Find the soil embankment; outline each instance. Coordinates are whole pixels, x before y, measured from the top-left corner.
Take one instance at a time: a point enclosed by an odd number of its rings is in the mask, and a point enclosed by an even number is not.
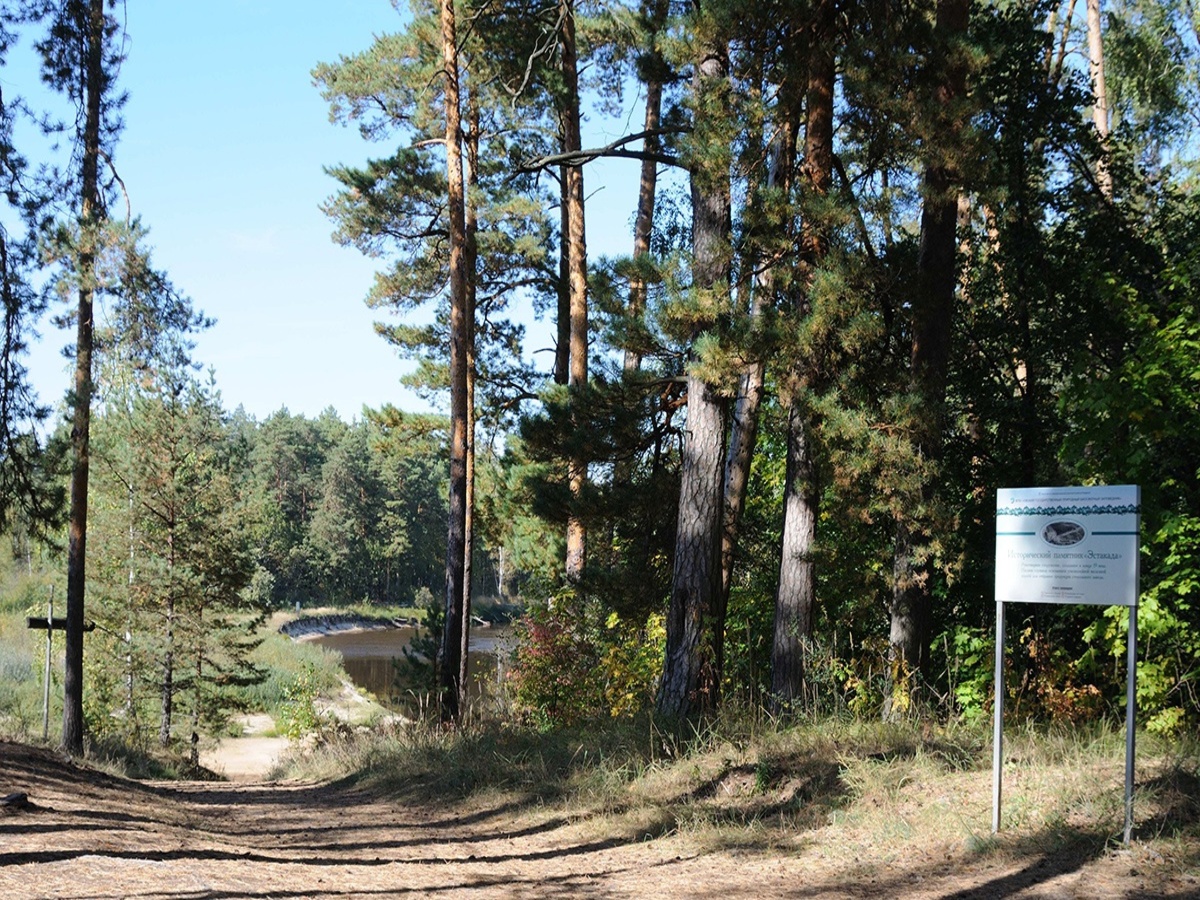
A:
[[[357,613],[314,613],[289,620],[279,627],[280,632],[296,640],[307,639],[350,631],[366,631],[416,626],[416,622],[410,620],[371,616]]]

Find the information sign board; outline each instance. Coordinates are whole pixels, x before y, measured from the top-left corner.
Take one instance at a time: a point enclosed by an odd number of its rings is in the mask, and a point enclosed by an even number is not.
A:
[[[1005,604],[1015,602],[1123,606],[1128,607],[1125,806],[1125,844],[1132,835],[1135,742],[1137,615],[1139,564],[1140,487],[1124,486],[999,489],[997,495],[995,582],[996,617],[993,784],[993,832],[1000,830],[1002,789],[1005,628]]]
[[[1134,606],[1137,601],[1140,488],[1129,485],[1108,487],[1071,487],[999,489],[997,499],[996,542],[996,601],[1001,602],[1030,602]]]

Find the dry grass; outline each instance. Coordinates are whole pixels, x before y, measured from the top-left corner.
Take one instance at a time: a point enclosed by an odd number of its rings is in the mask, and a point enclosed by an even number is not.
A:
[[[425,726],[347,739],[290,764],[289,776],[320,780],[347,779],[412,799],[455,798],[468,804],[498,803],[542,817],[548,809],[593,837],[643,840],[673,834],[704,850],[811,852],[830,865],[867,876],[901,859],[923,861],[932,871],[970,857],[1009,861],[1052,852],[1093,860],[1114,852],[1132,853],[1189,874],[1200,866],[1200,752],[1194,743],[1144,742],[1139,752],[1134,848],[1122,848],[1124,737],[1111,729],[1044,730],[1025,728],[1006,735],[1004,829],[991,835],[991,737],[980,731],[840,722],[784,727],[761,722],[724,722],[702,732],[668,733],[643,723],[546,735],[487,726],[455,733]]]

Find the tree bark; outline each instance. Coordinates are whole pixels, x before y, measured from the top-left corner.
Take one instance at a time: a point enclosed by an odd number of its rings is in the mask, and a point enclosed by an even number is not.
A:
[[[103,216],[102,199],[99,192],[100,130],[104,81],[103,60],[105,17],[103,0],[89,0],[86,10],[85,115],[81,166],[80,249],[75,372],[73,389],[72,448],[67,577],[63,725],[62,746],[68,754],[82,755],[84,747],[83,689],[86,550],[90,453],[90,407],[93,390],[92,360],[94,337],[93,301],[96,276],[96,239]]]
[[[911,431],[918,455],[936,466],[942,455],[945,394],[957,273],[956,263],[958,202],[958,173],[944,161],[936,161],[926,165],[918,260],[918,286],[912,305],[912,336],[909,387],[915,410]],[[932,570],[923,560],[932,537],[926,506],[935,485],[927,481],[913,500],[913,512],[904,511],[897,522],[889,642],[889,688],[885,702],[885,716],[891,718],[903,713],[910,703],[912,680],[924,673],[932,608]],[[944,61],[944,76],[935,93],[940,112],[939,128],[953,145],[964,125],[954,108],[966,92],[966,68],[951,46],[967,32],[969,0],[938,0],[935,32]]]
[[[580,164],[565,169],[566,188],[567,258],[570,324],[569,385],[576,390],[582,390],[588,382],[588,302],[583,170]],[[562,69],[565,94],[562,118],[564,153],[577,152],[582,147],[574,0],[560,0]],[[580,513],[580,506],[587,479],[587,459],[576,456],[569,462],[568,481],[573,503],[567,525],[566,544],[566,575],[569,582],[577,582],[582,575],[586,560],[586,529]]]
[[[446,123],[445,137],[448,179],[450,308],[450,342],[449,355],[451,404],[449,486],[449,515],[446,566],[446,611],[442,642],[442,662],[440,674],[442,720],[458,721],[462,688],[460,669],[462,651],[467,481],[467,373],[469,330],[467,315],[467,278],[465,251],[465,191],[463,169],[456,25],[453,0],[441,0],[441,30]]]
[[[681,480],[674,567],[667,620],[666,657],[658,697],[658,712],[675,718],[713,711],[719,702],[714,641],[715,633],[724,625],[714,617],[719,585],[720,518],[725,417],[725,400],[696,375],[688,375],[687,425]]]
[[[554,376],[554,384],[567,385],[570,377],[571,322],[569,236],[570,231],[567,166],[561,166],[559,171],[560,211],[559,275],[557,284],[556,333]]]
[[[464,233],[464,265],[466,272],[466,327],[467,331],[466,392],[466,482],[464,540],[463,611],[460,642],[459,683],[465,687],[468,683],[470,632],[471,624],[474,535],[476,444],[476,426],[475,403],[477,372],[476,345],[477,265],[479,142],[479,109],[476,91],[469,88],[467,102],[468,129],[465,143],[466,157],[466,187]]]
[[[719,700],[718,662],[715,655],[717,636],[723,634],[724,622],[719,617],[721,527],[726,401],[692,370],[687,377],[687,419],[683,455],[673,577],[666,626],[666,652],[657,703],[659,712],[672,718],[714,711]],[[693,288],[713,294],[712,309],[727,306],[730,283],[729,242],[731,226],[731,199],[728,144],[720,131],[728,120],[728,48],[717,45],[704,47],[693,78],[695,105],[694,137],[698,150],[690,165],[693,218]],[[694,338],[716,325],[716,315],[710,322],[696,324]]]
[[[174,539],[175,523],[170,519],[167,524],[168,531],[167,535],[168,555],[167,562],[168,588],[165,600],[165,646],[162,667],[162,680],[160,688],[160,719],[159,742],[161,747],[165,748],[169,746],[171,737],[175,688],[174,682],[175,624],[175,582],[174,578],[175,546]]]
[[[1096,164],[1096,179],[1104,198],[1111,200],[1113,195],[1113,181],[1106,157],[1110,131],[1109,106],[1105,80],[1101,8],[1101,0],[1086,0],[1089,59],[1089,72],[1094,96],[1093,109],[1093,120],[1101,145],[1101,152]]]
[[[771,702],[776,711],[784,711],[804,694],[806,642],[812,638],[816,587],[813,549],[815,544],[818,503],[814,462],[808,442],[808,432],[804,411],[794,406],[789,413],[788,444],[779,584],[777,591],[773,632]]]
[[[725,466],[721,550],[721,581],[719,617],[723,619],[728,608],[739,532],[746,499],[750,472],[757,440],[760,404],[765,390],[765,360],[760,357],[749,363],[739,380],[739,391],[733,407]],[[771,160],[767,181],[767,187],[790,195],[793,169],[796,161],[798,103],[789,103],[779,124],[779,139]],[[776,261],[760,261],[761,271],[756,278],[750,310],[751,319],[759,319],[769,307],[776,303]],[[724,647],[722,639],[716,648],[719,670],[724,671]],[[780,221],[771,224],[783,234],[790,232],[790,222]]]
[[[803,696],[805,644],[812,638],[816,587],[814,556],[819,497],[811,437],[812,423],[802,395],[804,383],[814,381],[813,364],[798,360],[791,379],[792,395],[788,421],[788,446],[779,584],[777,590],[772,649],[772,702],[781,710]],[[835,29],[835,2],[824,0],[815,6],[808,36],[808,60],[803,185],[817,206],[829,195],[833,180],[834,95],[836,78]],[[801,231],[802,289],[807,295],[812,289],[814,271],[824,262],[829,243],[827,225],[809,214]],[[812,304],[806,299],[797,313],[806,316]]]
[[[631,320],[639,320],[644,312],[647,299],[647,285],[638,268],[649,256],[657,195],[657,180],[658,162],[650,157],[661,149],[661,142],[656,133],[661,125],[663,86],[659,70],[666,64],[656,50],[652,50],[646,86],[646,100],[643,131],[648,135],[644,140],[644,148],[647,154],[641,164],[637,208],[634,228],[633,259],[635,267],[629,286],[628,315]],[[665,24],[668,3],[664,0],[653,0],[646,11],[653,40]],[[626,347],[623,356],[623,370],[627,376],[638,371],[641,367],[642,357],[640,348]]]

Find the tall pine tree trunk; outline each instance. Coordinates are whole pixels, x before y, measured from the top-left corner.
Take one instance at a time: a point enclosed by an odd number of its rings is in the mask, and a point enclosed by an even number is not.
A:
[[[197,647],[194,671],[193,698],[193,707],[191,717],[190,765],[194,768],[199,766],[199,741],[198,734],[201,724],[203,705],[204,665],[204,646],[203,642],[204,628],[204,608],[202,603],[197,611],[196,620],[197,631],[200,636]]]
[[[441,29],[446,125],[445,135],[447,170],[450,243],[450,344],[449,353],[451,408],[449,486],[449,513],[446,567],[446,610],[443,634],[440,678],[442,719],[455,721],[459,718],[462,684],[460,673],[463,628],[464,566],[466,547],[467,451],[468,442],[467,379],[470,330],[467,317],[467,278],[465,251],[465,189],[463,171],[456,27],[453,0],[441,0]]]
[[[645,157],[641,163],[638,199],[634,228],[633,257],[635,268],[629,287],[628,314],[630,319],[640,319],[644,312],[647,299],[647,284],[638,267],[646,261],[650,252],[657,195],[657,181],[658,161]],[[666,65],[657,51],[649,51],[647,61],[646,100],[643,130],[647,135],[643,143],[644,149],[648,155],[656,153],[662,144],[656,133],[661,126],[663,87],[661,71]],[[651,30],[651,41],[655,38],[664,25],[668,6],[666,0],[653,0],[643,7]],[[626,347],[623,357],[623,370],[628,376],[641,368],[642,356],[639,348]]]
[[[679,718],[714,710],[719,699],[717,635],[723,635],[724,623],[718,614],[721,579],[720,560],[726,401],[691,368],[687,378],[687,420],[683,454],[673,576],[666,625],[666,651],[657,704],[660,714]],[[690,163],[693,216],[693,289],[710,294],[711,319],[694,326],[695,339],[716,325],[717,312],[727,307],[730,284],[729,244],[731,224],[730,149],[722,131],[729,119],[729,57],[725,46],[704,46],[693,79],[695,153]]]
[[[943,157],[926,164],[918,262],[918,287],[912,303],[912,337],[909,387],[914,409],[911,431],[917,452],[935,472],[941,458],[946,385],[957,273],[956,263],[958,204],[958,175]],[[885,717],[894,718],[908,710],[915,679],[921,677],[925,665],[932,608],[932,568],[928,561],[933,525],[928,507],[935,486],[929,477],[897,521],[889,641],[889,688],[885,702]],[[970,0],[938,0],[935,34],[938,58],[944,68],[935,95],[939,107],[937,126],[952,152],[964,125],[957,107],[966,93],[966,68],[961,53],[953,45],[966,34]]]
[[[747,495],[750,472],[757,440],[760,404],[765,390],[766,361],[760,357],[747,364],[739,380],[739,388],[731,416],[729,443],[725,462],[721,549],[721,584],[718,617],[723,619],[728,608],[738,537]],[[793,168],[796,160],[797,104],[787,104],[779,123],[777,141],[771,160],[767,178],[767,189],[790,195]],[[751,318],[757,320],[777,301],[776,272],[778,260],[759,261],[760,271],[756,278],[750,308]],[[787,234],[790,229],[787,220],[769,223],[768,228],[777,229],[776,237]],[[724,670],[724,641],[717,640],[717,662],[720,672]]]
[[[559,168],[560,211],[559,273],[557,282],[556,333],[554,372],[554,383],[562,385],[568,384],[570,376],[571,318],[569,235],[570,227],[568,191],[568,166],[564,165]]]
[[[803,696],[805,644],[812,637],[816,587],[814,556],[819,497],[811,436],[812,424],[802,387],[816,378],[811,366],[800,359],[791,379],[792,394],[788,420],[787,460],[779,585],[777,591],[772,650],[772,701],[781,709]],[[806,295],[812,290],[814,272],[822,265],[828,250],[828,227],[811,210],[819,210],[831,190],[833,175],[834,98],[836,74],[835,33],[835,5],[833,0],[824,0],[814,6],[812,25],[808,35],[808,62],[803,185],[810,198],[810,212],[804,222],[801,237],[803,282],[801,286]],[[797,313],[804,316],[812,306],[807,298]]]
[[[175,523],[170,519],[167,524],[167,580],[168,588],[165,600],[165,641],[162,665],[159,742],[161,747],[166,748],[170,745],[172,728],[175,688],[174,684],[176,609],[175,576]]]
[[[570,334],[569,384],[573,389],[582,390],[588,382],[588,306],[583,171],[581,164],[568,166],[565,172],[566,232]],[[564,90],[564,106],[562,113],[564,152],[578,152],[582,147],[574,0],[560,0],[562,71]],[[576,456],[569,461],[568,483],[573,502],[567,525],[566,544],[566,577],[573,583],[581,577],[586,563],[586,531],[580,508],[587,477],[587,459]]]
[[[1101,143],[1101,154],[1096,163],[1096,179],[1104,198],[1111,200],[1113,193],[1112,175],[1106,158],[1110,131],[1109,112],[1109,102],[1106,88],[1102,29],[1101,0],[1087,0],[1087,25],[1089,56],[1089,72],[1094,96],[1093,109],[1093,122]]]
[[[464,265],[467,277],[466,292],[467,363],[466,398],[466,485],[464,539],[463,610],[460,644],[459,681],[464,688],[468,683],[469,654],[472,598],[475,502],[476,429],[475,402],[477,371],[476,347],[477,265],[479,141],[479,110],[477,92],[471,88],[468,92],[467,105],[468,129],[465,144],[467,166],[464,233]]]
[[[87,17],[80,30],[86,37],[84,72],[85,110],[81,168],[80,245],[75,373],[73,389],[72,448],[67,576],[63,726],[63,748],[72,755],[83,754],[83,688],[86,551],[90,449],[90,407],[93,388],[92,361],[94,334],[93,303],[96,278],[96,243],[103,216],[102,200],[99,192],[100,132],[104,81],[103,60],[105,17],[103,0],[90,0],[80,12]]]

